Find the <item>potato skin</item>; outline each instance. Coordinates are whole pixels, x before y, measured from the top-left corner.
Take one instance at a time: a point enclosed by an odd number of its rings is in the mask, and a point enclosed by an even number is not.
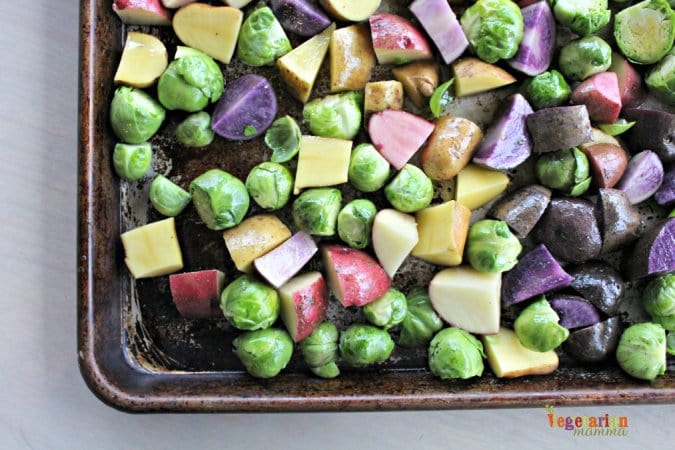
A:
[[[468,164],[483,137],[482,131],[475,123],[463,118],[446,115],[439,118],[435,121],[435,128],[420,156],[423,170],[432,180],[441,181],[452,179]]]

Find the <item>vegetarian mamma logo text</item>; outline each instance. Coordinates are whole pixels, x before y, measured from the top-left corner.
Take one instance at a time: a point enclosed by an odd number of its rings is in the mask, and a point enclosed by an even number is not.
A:
[[[628,436],[629,421],[627,416],[613,416],[606,414],[598,416],[562,416],[555,413],[554,406],[546,405],[546,410],[549,427],[561,429],[572,432],[574,436]]]

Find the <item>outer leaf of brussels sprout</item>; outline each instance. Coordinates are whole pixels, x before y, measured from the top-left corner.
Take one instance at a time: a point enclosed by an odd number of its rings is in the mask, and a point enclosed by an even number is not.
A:
[[[419,168],[410,164],[406,164],[402,169],[385,188],[385,196],[395,209],[405,213],[409,213],[418,211],[426,207],[430,204],[433,197],[433,186],[429,177]]]
[[[560,106],[566,104],[569,100],[571,96],[571,90],[561,73],[556,70],[550,70],[527,80],[523,85],[522,92],[532,106],[535,110]]]
[[[149,192],[149,198],[153,206],[157,211],[166,216],[173,217],[181,213],[189,203],[191,199],[190,194],[172,181],[162,175],[158,175],[151,184]]]
[[[426,290],[422,288],[416,288],[408,294],[407,301],[407,312],[403,321],[400,326],[401,330],[398,342],[400,346],[411,348],[416,347],[422,347],[428,344],[434,334],[443,327],[443,322],[433,309]]]
[[[214,139],[215,134],[211,128],[211,118],[209,114],[203,111],[197,113],[191,114],[178,125],[175,132],[177,140],[183,145],[190,147],[201,147],[209,145]]]
[[[237,46],[237,57],[246,64],[253,66],[261,66],[273,63],[278,58],[288,53],[291,49],[291,44],[281,25],[277,20],[270,8],[266,6],[262,6],[256,8],[246,20],[242,24],[239,34]]]
[[[452,327],[440,331],[432,340],[429,346],[428,359],[431,372],[442,379],[466,379],[482,375],[484,368],[483,360],[485,356],[481,342],[469,333],[458,328]]]
[[[297,197],[292,206],[292,213],[294,221],[297,227],[306,231],[310,234],[320,236],[330,236],[335,235],[337,219],[340,209],[342,198],[340,190],[333,188],[318,188],[307,190]]]
[[[362,249],[369,245],[372,227],[377,210],[376,206],[369,200],[363,199],[357,199],[347,204],[340,212],[337,219],[337,226],[339,237],[352,248]]]
[[[479,0],[465,11],[460,20],[463,29],[473,49],[480,58],[489,63],[494,63],[501,59],[509,59],[515,56],[523,36],[524,23],[520,8],[513,2],[509,0]]]
[[[256,330],[269,328],[277,319],[280,313],[280,302],[277,292],[271,287],[244,274],[232,282],[222,291],[220,306],[224,315],[233,326],[241,330]]]
[[[633,377],[650,381],[665,373],[666,365],[666,337],[665,330],[659,325],[647,322],[633,325],[626,329],[620,339],[616,352],[617,361],[623,370]]]
[[[361,111],[362,95],[360,92],[353,91],[334,95],[330,95],[321,99],[315,99],[306,104],[303,110],[304,121],[309,127],[313,134],[319,136],[350,140],[354,138],[360,129],[362,115]]]
[[[473,224],[469,232],[467,243],[467,255],[470,263],[474,269],[483,272],[504,272],[509,270],[517,264],[519,256],[522,250],[522,246],[517,238],[510,230],[508,226],[505,222],[496,220],[482,220]]]
[[[394,348],[394,343],[387,331],[368,325],[352,325],[340,335],[339,346],[340,354],[347,364],[356,367],[364,366],[377,363],[381,363],[387,360]]]
[[[542,296],[523,310],[514,323],[514,330],[521,344],[525,347],[533,351],[544,352],[555,349],[566,340],[569,335],[569,331],[558,324],[559,318],[557,314],[550,306],[546,299]]]
[[[282,369],[286,367],[292,356],[293,350],[293,343],[289,335],[285,331],[277,329],[267,329],[265,330],[253,331],[242,334],[233,341],[233,350],[236,356],[239,358],[249,374],[258,378],[270,378],[276,376]]]
[[[392,288],[387,291],[384,295],[373,302],[366,305],[363,309],[364,314],[367,320],[374,325],[382,327],[387,330],[399,324],[405,319],[407,312],[407,303],[405,295],[401,292]]]
[[[189,190],[193,198],[193,202],[200,217],[211,230],[220,230],[233,227],[241,222],[248,211],[250,200],[245,185],[237,178],[230,174],[219,169],[213,169],[201,175],[190,183]]]
[[[132,144],[142,144],[151,138],[158,130],[165,118],[165,109],[146,93],[140,90],[128,87],[121,87],[116,90],[110,106],[110,117],[111,125],[116,136],[125,143]]]
[[[279,164],[271,162],[264,162],[254,167],[249,173],[245,183],[249,194],[260,207],[267,210],[276,210],[281,208],[288,203],[293,187],[294,180],[290,171],[285,167]]]
[[[387,160],[379,153],[375,147],[370,144],[361,144],[352,150],[348,175],[349,181],[355,188],[363,192],[375,192],[383,187],[390,175],[390,166]]]
[[[149,143],[134,145],[119,143],[115,145],[113,153],[113,166],[118,176],[129,181],[134,181],[143,177],[147,172],[151,165],[152,159],[152,149]]]
[[[264,140],[266,145],[273,151],[271,161],[277,163],[283,163],[291,160],[298,153],[300,144],[301,131],[296,121],[291,117],[287,115],[274,121],[268,130],[266,131]]]

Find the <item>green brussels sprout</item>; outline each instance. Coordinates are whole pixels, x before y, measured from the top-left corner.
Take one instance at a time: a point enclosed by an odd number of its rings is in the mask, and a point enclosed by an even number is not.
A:
[[[377,150],[372,144],[361,144],[352,150],[348,174],[349,182],[357,189],[363,192],[375,192],[383,187],[390,175],[390,166],[388,162]]]
[[[158,175],[151,183],[149,193],[149,198],[154,208],[164,216],[174,217],[181,213],[190,202],[191,198],[190,194],[172,181],[162,175]]]
[[[301,131],[296,121],[291,117],[287,115],[274,121],[266,131],[264,139],[265,144],[273,151],[271,158],[271,162],[282,163],[289,161],[295,157],[299,150],[300,143]]]
[[[361,109],[361,104],[363,100],[363,94],[357,91],[352,91],[339,94],[327,96],[321,99],[316,99],[311,101],[304,106],[303,113],[304,122],[308,125],[311,132],[315,135],[325,137],[329,137],[349,140],[354,138],[358,132],[360,128],[362,116]]]
[[[211,127],[211,118],[209,114],[203,111],[190,115],[177,126],[175,133],[177,139],[182,145],[190,147],[203,147],[211,144],[214,139],[215,134]]]
[[[339,189],[331,188],[316,188],[307,190],[297,197],[292,206],[292,215],[296,226],[312,235],[321,236],[334,236],[336,229],[337,217],[339,213],[342,199],[341,193]]]
[[[373,302],[368,304],[363,307],[363,312],[367,320],[374,325],[381,327],[387,330],[400,324],[405,319],[407,312],[407,301],[405,295],[401,292],[395,289],[391,288],[382,296]]]
[[[428,360],[431,372],[442,379],[467,379],[482,375],[484,368],[483,360],[485,356],[482,343],[471,334],[459,328],[451,327],[442,330],[436,334],[429,345]]]
[[[246,19],[241,26],[238,38],[237,47],[237,57],[244,63],[253,66],[261,66],[271,64],[278,58],[289,52],[292,48],[290,42],[281,25],[276,18],[270,8],[261,3]]]
[[[539,181],[544,185],[550,188],[559,190],[573,196],[578,196],[587,191],[591,183],[590,166],[588,159],[585,154],[576,148],[575,148],[546,153],[540,157],[536,164],[535,169]]]
[[[158,98],[164,107],[170,110],[183,110],[189,112],[194,112],[202,110],[211,102],[216,102],[221,96],[224,90],[224,80],[221,70],[212,58],[200,51],[187,47],[178,47],[175,58],[160,77],[157,87]]]
[[[571,94],[571,89],[561,73],[556,70],[552,70],[544,72],[529,79],[523,84],[522,91],[523,94],[535,110],[556,107],[566,104],[570,100]]]
[[[646,0],[622,10],[616,14],[614,25],[614,37],[621,52],[632,62],[640,64],[653,64],[662,59],[670,50],[675,40],[675,14],[666,0]]]
[[[649,282],[643,292],[642,299],[643,305],[645,309],[652,317],[652,321],[662,326],[669,331],[675,331],[675,274],[669,274],[656,278]]]
[[[400,333],[398,343],[400,346],[409,348],[422,347],[428,344],[434,334],[443,327],[443,322],[433,309],[429,298],[427,292],[424,288],[415,288],[408,294],[407,301],[407,312],[403,321],[400,326]]]
[[[120,87],[115,92],[109,111],[111,126],[116,136],[126,144],[143,144],[157,132],[165,118],[165,109],[144,91],[130,87]]]
[[[533,351],[544,352],[552,350],[556,348],[564,342],[569,337],[569,331],[565,328],[559,325],[559,316],[552,308],[544,296],[541,297],[529,305],[522,311],[514,323],[514,331],[520,342],[523,346]]]
[[[357,324],[351,326],[341,334],[339,341],[339,346],[340,354],[347,364],[356,367],[364,366],[377,363],[381,363],[387,360],[394,348],[394,342],[388,332],[374,326]]]
[[[555,17],[559,23],[569,28],[575,33],[581,36],[586,36],[595,33],[606,26],[609,22],[611,17],[611,12],[608,8],[608,0],[549,0]]]
[[[337,228],[339,237],[352,248],[361,249],[365,248],[370,242],[371,230],[377,210],[376,206],[370,200],[362,199],[358,199],[350,202],[339,213],[337,219]]]
[[[665,373],[666,363],[666,334],[664,328],[657,324],[647,322],[633,325],[626,329],[620,339],[616,352],[617,361],[622,369],[632,377],[650,381]]]
[[[675,46],[669,54],[664,57],[657,65],[652,68],[645,79],[645,82],[649,89],[657,96],[669,103],[675,105]]]
[[[668,332],[666,340],[667,348],[667,353],[671,355],[675,356],[675,332],[671,331],[672,332]]]
[[[233,340],[233,351],[240,360],[249,374],[257,378],[270,378],[274,377],[288,365],[293,353],[293,341],[286,331],[278,329],[273,329],[269,329],[247,332],[242,334]]]
[[[272,211],[280,209],[288,203],[293,188],[294,180],[290,171],[285,167],[279,164],[272,162],[264,162],[254,167],[249,173],[245,184],[250,196],[261,208]]]
[[[143,177],[150,168],[152,160],[152,149],[149,143],[133,145],[121,143],[116,143],[113,153],[113,163],[114,169],[118,176],[129,181],[135,181]]]
[[[606,71],[610,67],[612,58],[610,45],[598,36],[590,36],[575,40],[562,47],[559,58],[559,67],[564,76],[570,80],[577,81],[581,81],[595,74]]]
[[[280,299],[275,289],[247,275],[242,275],[233,281],[222,291],[220,302],[220,307],[228,321],[236,328],[242,330],[254,330],[270,328],[280,315]]]
[[[517,4],[509,0],[478,0],[475,4],[466,9],[460,20],[462,28],[473,50],[480,58],[489,63],[494,63],[501,59],[509,59],[515,56],[523,37],[524,23],[521,11]]]
[[[219,169],[211,169],[190,182],[189,191],[192,196],[194,204],[201,219],[210,230],[221,230],[233,227],[240,223],[248,211],[250,200],[245,185],[239,179],[228,173]]]
[[[498,220],[480,220],[472,225],[467,238],[467,256],[472,267],[478,271],[483,272],[503,272],[511,270],[518,262],[518,257],[522,251],[522,247],[519,240],[510,230],[508,226],[505,222]]]
[[[387,199],[395,209],[405,213],[415,212],[425,208],[430,204],[433,197],[433,185],[430,179],[422,170],[415,166],[407,163],[401,170],[385,188],[384,192]]]
[[[323,322],[306,338],[300,342],[300,349],[304,359],[312,372],[316,375],[322,378],[336,378],[340,373],[335,361],[338,355],[338,341],[339,333],[335,325],[329,322]]]

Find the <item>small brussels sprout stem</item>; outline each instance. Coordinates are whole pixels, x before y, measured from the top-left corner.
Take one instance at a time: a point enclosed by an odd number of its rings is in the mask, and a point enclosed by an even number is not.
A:
[[[387,330],[400,324],[405,319],[407,312],[407,303],[405,295],[401,292],[395,289],[391,288],[382,296],[373,302],[364,306],[363,310],[366,320],[375,325],[381,327]]]
[[[129,87],[121,87],[116,90],[110,106],[110,122],[115,135],[123,142],[129,144],[142,144],[149,140],[159,129],[165,118],[165,109],[151,97],[141,90]]]
[[[250,201],[246,187],[239,179],[228,173],[219,169],[212,169],[201,175],[191,182],[189,189],[194,204],[201,219],[209,229],[220,230],[234,227],[242,221],[248,210]]]
[[[379,153],[375,147],[370,144],[361,144],[352,150],[348,173],[349,182],[357,189],[363,192],[375,192],[383,187],[390,175],[390,166],[387,160]]]
[[[316,375],[323,378],[333,378],[339,375],[339,369],[335,363],[338,353],[338,339],[339,333],[335,325],[329,322],[323,322],[306,338],[300,342],[300,349],[304,359],[312,372]]]
[[[289,161],[295,157],[299,151],[301,131],[296,121],[288,115],[275,120],[265,133],[264,142],[273,152],[271,157],[271,161],[277,163],[283,163]]]
[[[482,375],[484,368],[483,360],[485,356],[481,342],[469,333],[458,328],[453,327],[441,330],[432,340],[429,346],[428,357],[429,366],[432,373],[442,379],[467,379]]]
[[[588,159],[585,154],[576,148],[560,150],[542,155],[536,163],[535,170],[538,178],[542,184],[550,188],[559,190],[574,196],[582,195],[590,185],[590,165]]]
[[[431,112],[434,118],[440,117],[445,110],[448,104],[452,102],[454,98],[454,95],[452,87],[454,83],[454,78],[451,79],[436,88],[430,98],[429,105]]]
[[[360,128],[362,115],[361,106],[363,99],[362,93],[355,91],[332,95],[323,98],[313,100],[306,104],[303,110],[303,117],[311,132],[317,136],[328,137],[351,140],[357,135]]]
[[[559,59],[559,66],[562,73],[567,79],[575,81],[581,81],[595,74],[606,71],[611,66],[611,48],[608,43],[599,37],[595,36],[589,36],[570,42],[561,49]]]
[[[617,136],[623,134],[634,126],[636,122],[634,121],[628,122],[624,119],[618,119],[615,123],[611,124],[599,124],[598,128],[606,134],[612,136]]]
[[[642,298],[642,303],[645,309],[652,317],[652,321],[662,326],[669,331],[675,331],[675,274],[669,274],[652,279],[643,290]]]
[[[237,47],[237,56],[239,60],[248,65],[256,67],[271,64],[278,58],[289,52],[292,48],[290,42],[283,29],[270,8],[261,4],[244,20],[239,33]]]
[[[172,181],[162,175],[158,175],[151,184],[149,192],[149,198],[154,208],[164,216],[174,217],[181,213],[190,202],[191,198],[190,194]]]
[[[663,375],[666,369],[666,332],[660,325],[648,322],[633,325],[626,329],[620,339],[616,352],[617,362],[624,371],[635,378],[652,381],[658,376]]]
[[[529,305],[522,311],[514,323],[514,331],[520,342],[523,346],[533,351],[544,352],[552,350],[559,346],[566,340],[569,335],[569,331],[565,328],[559,325],[559,317],[556,312],[552,309],[545,297],[541,296],[540,298]]]
[[[369,325],[352,325],[340,335],[339,346],[340,353],[345,362],[350,365],[355,367],[359,367],[377,363],[381,363],[387,360],[394,348],[394,343],[389,333],[379,328]]]
[[[287,332],[277,329],[267,329],[249,332],[241,335],[233,340],[233,350],[235,354],[240,360],[249,374],[257,378],[270,378],[274,377],[288,365],[293,353],[293,342]]]
[[[320,236],[334,236],[336,229],[337,217],[339,213],[342,199],[341,193],[339,189],[331,188],[316,188],[307,190],[297,197],[292,206],[292,216],[297,227],[313,235]]]
[[[407,312],[403,321],[400,326],[400,333],[398,344],[403,347],[411,348],[422,347],[428,344],[434,334],[443,327],[443,322],[433,309],[429,298],[426,289],[422,288],[415,288],[407,295]]]
[[[190,115],[177,126],[175,134],[177,139],[182,145],[190,147],[203,147],[209,145],[214,140],[215,134],[211,127],[211,118],[209,114],[205,112],[199,112]]]
[[[119,143],[115,145],[113,153],[113,163],[114,169],[118,176],[129,181],[135,181],[143,177],[149,169],[152,161],[152,149],[149,143],[134,145]]]
[[[433,185],[429,177],[419,168],[410,164],[406,164],[402,169],[385,188],[385,195],[387,199],[395,209],[405,213],[415,212],[425,208],[430,204],[433,197]]]
[[[371,231],[377,210],[376,206],[370,200],[362,199],[357,199],[347,204],[339,213],[337,219],[337,227],[339,237],[352,248],[361,249],[365,248],[370,242]]]
[[[226,319],[236,328],[242,330],[256,330],[269,328],[277,319],[280,313],[280,300],[276,291],[271,287],[246,275],[242,275],[229,284],[222,292],[220,306]]]
[[[512,269],[518,262],[518,257],[522,251],[522,247],[519,240],[510,230],[508,226],[505,222],[497,220],[480,220],[472,225],[468,235],[467,244],[467,256],[472,267],[478,271],[485,272],[504,272]]]
[[[522,92],[528,101],[535,110],[556,107],[566,104],[570,100],[571,94],[571,89],[561,73],[556,70],[547,71],[528,79],[523,85]]]
[[[246,180],[245,184],[251,198],[262,208],[271,211],[280,209],[288,203],[293,187],[294,180],[290,171],[285,167],[279,164],[271,162],[264,162],[254,167],[250,172]]]

